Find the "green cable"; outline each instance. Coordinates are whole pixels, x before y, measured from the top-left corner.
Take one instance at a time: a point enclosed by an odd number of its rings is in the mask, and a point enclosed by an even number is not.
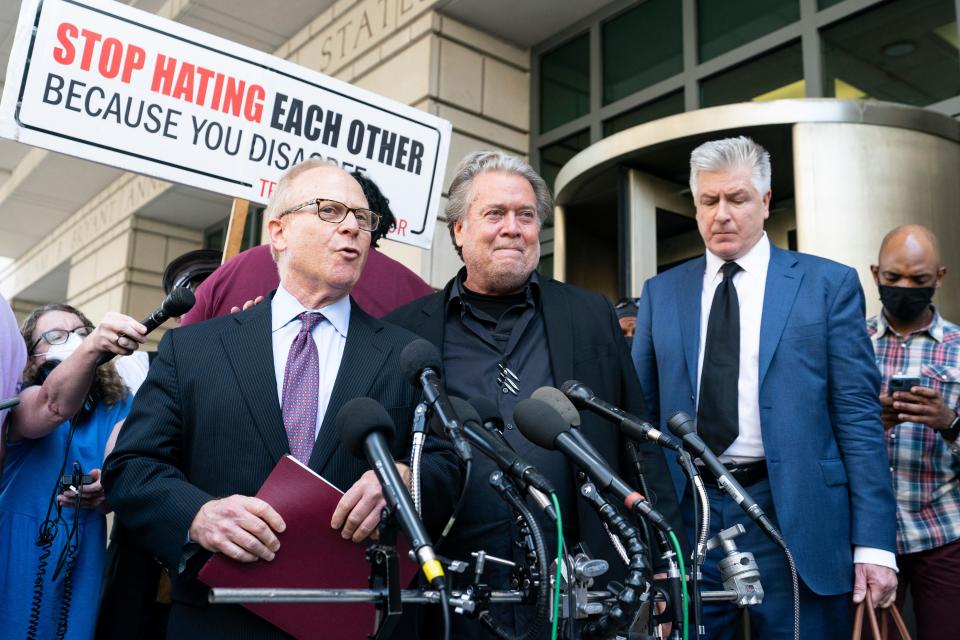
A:
[[[681,585],[681,594],[683,617],[683,625],[682,630],[683,636],[683,640],[688,640],[688,596],[686,590],[686,575],[682,552],[678,541],[673,531],[667,531],[676,554],[679,566]]]
[[[556,640],[558,635],[559,610],[560,598],[560,589],[562,576],[561,572],[563,559],[563,539],[561,515],[559,502],[555,493],[551,493],[550,496],[552,500],[557,519],[556,523],[558,538],[557,560],[556,579],[555,577],[553,611],[551,636],[552,640]]]

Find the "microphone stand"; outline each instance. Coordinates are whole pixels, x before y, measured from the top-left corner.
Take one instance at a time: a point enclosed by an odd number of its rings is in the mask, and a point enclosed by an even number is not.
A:
[[[671,597],[667,600],[672,610],[671,616],[675,625],[670,636],[676,640],[681,638],[680,628],[684,621],[683,610],[683,592],[685,576],[681,574],[677,561],[676,555],[662,530],[655,529],[658,535],[657,539],[663,551],[661,557],[668,563],[667,578]],[[650,495],[645,479],[643,471],[642,453],[638,450],[636,441],[632,437],[627,437],[626,446],[628,454],[634,467],[634,472],[644,495]],[[650,553],[652,558],[653,541],[649,525],[642,517],[635,517],[644,531],[644,537],[650,546]],[[691,591],[695,591],[696,583],[694,578]],[[699,603],[699,592],[695,597]]]
[[[585,482],[580,485],[580,494],[592,506],[608,529],[615,534],[627,552],[629,561],[623,587],[616,595],[616,604],[608,609],[598,620],[588,623],[583,630],[584,638],[601,639],[613,638],[632,624],[638,612],[651,598],[651,586],[646,576],[645,550],[639,539],[639,532],[600,495],[595,485],[590,482]],[[641,638],[630,633],[630,638]]]
[[[536,589],[536,614],[533,621],[522,635],[516,636],[516,640],[531,640],[539,637],[548,620],[550,595],[549,582],[549,562],[542,530],[512,481],[502,471],[498,470],[491,473],[489,480],[490,484],[503,500],[511,506],[517,518],[524,540],[523,544],[527,549],[529,559],[534,561],[535,569],[528,568],[525,578],[520,585],[528,594],[531,589]],[[513,640],[515,636],[511,634],[494,619],[491,613],[488,609],[477,616],[485,628],[501,640]],[[480,592],[479,580],[482,569],[479,556],[474,587]]]
[[[416,407],[412,424],[411,465],[411,496],[418,514],[422,514],[421,481],[421,469],[422,449],[426,438],[427,418],[428,405],[424,402],[420,402]]]
[[[694,525],[699,527],[697,539],[692,552],[692,560],[690,570],[690,591],[692,602],[692,624],[697,638],[701,637],[706,633],[702,623],[703,619],[702,600],[699,584],[701,576],[701,567],[706,557],[710,523],[710,505],[708,496],[701,477],[689,453],[685,451],[679,451],[677,459],[679,465],[689,480],[694,492],[692,498],[694,513]],[[702,515],[698,521],[698,510]]]
[[[397,525],[393,510],[387,505],[381,511],[379,525],[379,541],[367,549],[366,557],[371,566],[371,572],[368,582],[369,588],[384,597],[375,603],[376,612],[373,639],[377,640],[389,638],[394,630],[402,612],[402,605],[400,581],[399,557],[396,551]],[[447,606],[447,602],[441,602],[441,606]]]

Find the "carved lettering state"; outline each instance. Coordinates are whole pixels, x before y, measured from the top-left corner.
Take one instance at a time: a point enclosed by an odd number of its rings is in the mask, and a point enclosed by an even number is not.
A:
[[[319,54],[313,53],[298,60],[300,64],[317,69],[323,73],[335,74],[348,64],[377,44],[396,33],[399,27],[407,24],[438,1],[436,0],[366,0],[327,25],[322,25],[313,41],[320,44]]]

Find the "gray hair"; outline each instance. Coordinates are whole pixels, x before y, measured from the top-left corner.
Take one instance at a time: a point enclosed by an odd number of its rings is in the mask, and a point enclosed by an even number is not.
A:
[[[449,188],[446,212],[448,229],[458,255],[462,256],[461,249],[456,244],[454,229],[456,222],[464,220],[472,198],[472,189],[474,178],[484,172],[496,171],[520,175],[529,182],[535,195],[539,227],[547,220],[553,209],[553,201],[549,188],[541,176],[524,160],[501,151],[487,150],[473,151],[463,158],[454,171],[454,177]]]
[[[724,171],[739,168],[746,168],[750,170],[753,184],[761,196],[771,190],[771,165],[769,153],[760,145],[746,136],[739,137],[708,141],[694,149],[690,157],[690,187],[693,198],[697,197],[698,177],[699,171]]]

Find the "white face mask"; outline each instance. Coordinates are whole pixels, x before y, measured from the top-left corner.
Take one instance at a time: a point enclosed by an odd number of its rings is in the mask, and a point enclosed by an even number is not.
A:
[[[84,339],[75,333],[70,333],[66,342],[58,345],[50,345],[48,351],[44,354],[47,361],[63,361],[77,349]]]

